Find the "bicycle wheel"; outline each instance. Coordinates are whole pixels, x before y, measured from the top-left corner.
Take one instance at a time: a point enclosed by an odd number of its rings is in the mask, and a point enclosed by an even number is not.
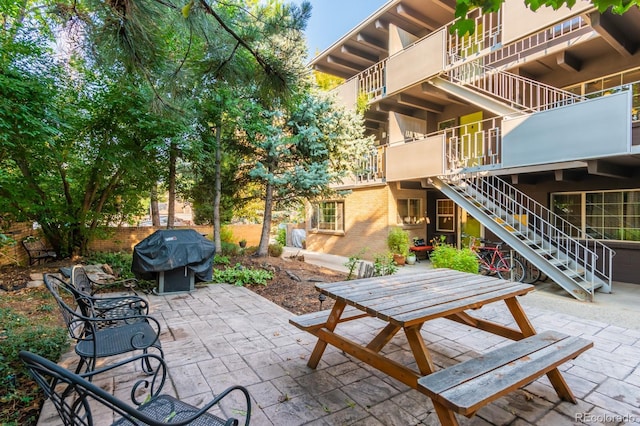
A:
[[[530,284],[532,284],[536,282],[540,279],[541,275],[541,271],[534,265],[528,261],[523,259],[519,259],[523,264],[525,268],[525,276],[523,282]]]
[[[492,273],[492,270],[490,265],[491,263],[491,256],[489,253],[485,252],[481,252],[479,253],[478,254],[478,260],[479,274],[484,275],[488,275]]]
[[[517,282],[522,282],[525,277],[525,269],[522,263],[518,259],[512,258],[508,255],[497,261],[497,265],[496,266],[498,275],[501,279],[510,280]]]

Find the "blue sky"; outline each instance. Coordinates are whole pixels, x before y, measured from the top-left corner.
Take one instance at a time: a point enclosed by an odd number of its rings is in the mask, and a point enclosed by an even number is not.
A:
[[[308,46],[309,58],[310,60],[317,52],[321,52],[335,42],[341,36],[360,23],[374,11],[388,1],[386,0],[309,0],[313,7],[312,14],[307,26],[306,34]],[[295,3],[300,3],[300,0],[296,0]]]

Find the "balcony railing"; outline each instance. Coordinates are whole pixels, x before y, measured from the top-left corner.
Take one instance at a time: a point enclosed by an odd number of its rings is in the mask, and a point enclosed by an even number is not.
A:
[[[540,111],[572,104],[586,99],[576,94],[517,75],[483,66],[478,60],[464,63],[448,70],[446,74],[452,82],[468,85],[492,97],[500,100],[512,107],[528,112]]]
[[[365,157],[360,160],[358,170],[355,175],[355,181],[360,184],[382,182],[385,178],[385,157],[386,146],[378,146],[371,150]]]
[[[358,76],[358,88],[359,90],[358,95],[365,94],[369,102],[382,98],[385,94],[386,83],[385,79],[386,65],[386,59],[361,72]]]
[[[626,91],[632,91],[632,103],[631,112],[632,122],[636,123],[640,121],[640,81],[635,82],[602,90],[585,94],[585,98],[590,99],[597,98],[615,93]]]
[[[449,174],[456,173],[463,169],[478,169],[499,167],[501,163],[502,143],[501,133],[502,117],[498,117],[463,125],[444,130],[446,159],[445,171]]]
[[[451,33],[451,26],[456,22],[454,21],[446,25],[447,44],[447,64],[454,64],[459,61],[464,59],[473,54],[477,54],[498,45],[501,41],[502,23],[502,14],[500,9],[498,12],[486,14],[480,14],[479,9],[469,12],[468,18],[475,21],[476,33],[460,36],[455,32]]]

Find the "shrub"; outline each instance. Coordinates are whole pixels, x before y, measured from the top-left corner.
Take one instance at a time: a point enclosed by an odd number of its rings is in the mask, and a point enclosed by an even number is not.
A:
[[[226,225],[222,225],[220,231],[220,236],[221,242],[228,243],[233,243],[235,240],[232,229]]]
[[[221,265],[225,265],[225,266],[230,264],[230,261],[229,257],[221,255],[216,254],[214,257],[214,264]]]
[[[267,282],[273,278],[273,274],[272,272],[260,269],[251,269],[243,267],[241,264],[237,264],[234,268],[229,268],[222,270],[213,269],[213,277],[212,281],[215,283],[225,283],[232,284],[236,286],[242,286],[250,284],[254,284],[267,285]]]
[[[249,246],[244,249],[244,254],[249,256],[254,254],[258,251],[259,247],[257,246]]]
[[[108,264],[113,270],[116,275],[122,278],[133,278],[134,274],[131,270],[133,256],[131,253],[121,252],[93,252],[86,258],[87,262],[93,264]]]
[[[276,242],[282,246],[282,247],[286,246],[286,229],[284,228],[279,228],[277,232],[276,238]]]
[[[221,252],[220,254],[224,256],[233,256],[238,255],[241,249],[238,245],[232,242],[221,241]]]
[[[390,252],[386,254],[380,254],[375,256],[373,265],[374,267],[374,276],[380,276],[393,275],[398,269],[398,267],[393,260],[393,256]]]
[[[468,248],[464,248],[459,250],[447,244],[439,244],[433,247],[434,249],[430,256],[431,261],[433,268],[447,268],[464,272],[478,273],[478,263],[477,258],[474,252]]]
[[[283,247],[281,244],[277,243],[275,244],[270,244],[268,247],[268,252],[269,256],[275,257],[279,257],[282,255],[283,251]]]
[[[396,254],[404,256],[408,254],[410,245],[410,241],[408,232],[399,227],[391,228],[387,237],[387,241],[388,247],[392,254]]]
[[[56,324],[55,320],[28,318],[18,314],[10,308],[0,308],[0,323],[3,327],[0,331],[0,340],[2,344],[2,350],[0,354],[0,424],[36,424],[39,413],[39,404],[33,402],[41,398],[40,389],[36,386],[26,386],[25,383],[33,383],[23,363],[18,359],[19,350],[27,350],[52,360],[57,361],[68,346],[67,332],[65,328]],[[50,311],[54,311],[53,307],[47,304],[38,309],[39,315],[50,315]]]

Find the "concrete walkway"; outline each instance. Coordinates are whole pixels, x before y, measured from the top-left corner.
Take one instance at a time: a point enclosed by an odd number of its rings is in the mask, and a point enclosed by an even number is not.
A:
[[[150,296],[151,312],[163,325],[162,343],[170,373],[165,391],[197,405],[202,404],[231,384],[242,384],[248,388],[253,398],[252,425],[357,425],[376,426],[435,425],[439,424],[430,400],[421,394],[329,346],[316,371],[305,366],[316,339],[288,324],[290,313],[247,289],[228,285],[208,285],[188,294]],[[560,368],[579,401],[577,405],[560,401],[545,377],[483,408],[471,419],[459,417],[461,425],[610,425],[640,423],[640,331],[619,323],[609,324],[600,317],[585,318],[554,311],[554,295],[541,300],[535,292],[520,299],[537,331],[552,329],[589,338],[595,342],[595,347]],[[502,338],[443,319],[426,323],[421,332],[438,368],[451,365],[506,343]],[[126,370],[121,375],[102,378],[95,383],[125,399],[137,374]],[[370,338],[381,325],[378,320],[368,319],[339,325],[353,340]],[[410,365],[412,356],[406,340],[400,332],[382,351],[395,360]],[[496,303],[474,312],[478,316],[508,324],[512,324],[508,310]],[[38,426],[62,424],[51,404],[46,403]],[[243,407],[236,401],[221,407],[227,414],[238,416]],[[113,419],[110,413],[100,409],[96,424],[110,424]],[[60,363],[71,368],[76,356],[69,352]],[[526,303],[527,299],[538,299],[543,302]]]

